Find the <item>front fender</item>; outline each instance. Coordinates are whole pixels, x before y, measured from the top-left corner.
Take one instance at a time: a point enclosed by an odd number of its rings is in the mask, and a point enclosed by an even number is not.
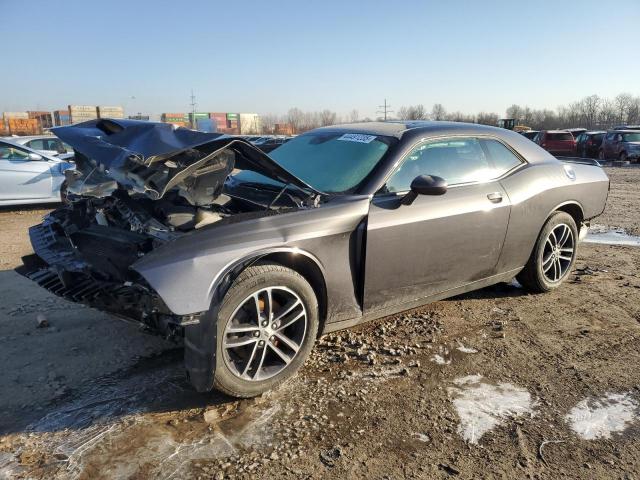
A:
[[[170,310],[177,315],[195,314],[209,309],[217,285],[227,272],[248,259],[279,251],[294,251],[311,257],[322,271],[335,270],[335,264],[349,266],[349,239],[358,224],[368,214],[369,196],[355,196],[335,200],[315,209],[301,210],[221,225],[214,225],[186,235],[148,254],[131,267],[141,274],[162,299]],[[344,272],[326,272],[327,284],[334,278],[338,289],[344,289]]]

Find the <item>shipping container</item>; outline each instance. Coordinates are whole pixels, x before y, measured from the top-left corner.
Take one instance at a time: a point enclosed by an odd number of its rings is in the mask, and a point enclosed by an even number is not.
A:
[[[117,119],[119,118],[124,119],[124,111],[123,107],[117,106],[97,106],[97,113],[99,118],[112,118]]]
[[[54,112],[54,120],[55,126],[62,126],[69,125],[70,123],[70,116],[68,110],[57,110],[55,111]]]
[[[217,131],[220,132],[228,128],[227,118],[227,114],[225,113],[211,113],[210,116],[211,118],[215,123]]]
[[[29,118],[37,119],[39,123],[40,129],[47,129],[53,127],[53,119],[51,113],[46,111],[28,111]]]
[[[285,123],[276,123],[274,126],[274,133],[277,135],[293,135],[293,127],[291,124]]]
[[[73,124],[79,123],[98,118],[97,108],[96,106],[78,105],[69,105],[70,122]]]
[[[186,114],[184,113],[162,113],[161,116],[161,121],[167,123],[186,122]]]
[[[26,112],[4,112],[3,115],[3,119],[6,121],[11,118],[28,119],[29,117],[28,113]]]
[[[14,118],[9,118],[7,123],[10,136],[11,135],[19,135],[23,136],[28,135],[37,135],[43,133],[40,127],[37,119],[30,119],[18,118],[12,117]]]
[[[148,115],[131,115],[133,116],[128,116],[128,119],[133,120],[145,121],[149,121],[150,120],[150,116]]]
[[[240,122],[239,123],[240,133],[244,135],[259,134],[262,130],[261,121],[259,115],[254,113],[240,113],[239,118]]]

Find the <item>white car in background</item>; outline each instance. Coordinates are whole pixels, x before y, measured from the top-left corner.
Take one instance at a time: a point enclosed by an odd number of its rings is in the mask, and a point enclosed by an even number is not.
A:
[[[74,166],[74,164],[54,156],[47,155],[30,148],[8,140],[0,140],[0,206],[28,204],[58,202],[65,201],[66,189],[64,171]]]
[[[6,137],[3,139],[19,145],[23,145],[47,156],[60,158],[65,160],[72,159],[74,153],[72,148],[54,135],[40,135],[38,136],[18,136]]]

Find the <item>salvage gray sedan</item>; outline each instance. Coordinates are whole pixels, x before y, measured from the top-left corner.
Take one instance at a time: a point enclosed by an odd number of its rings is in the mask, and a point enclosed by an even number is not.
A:
[[[184,340],[186,368],[191,382],[200,392],[215,388],[242,398],[262,393],[294,374],[305,361],[318,335],[514,278],[533,293],[556,289],[571,272],[579,242],[590,219],[603,212],[610,181],[596,162],[563,163],[521,135],[507,130],[470,124],[437,122],[362,123],[321,128],[299,136],[267,155],[244,140],[145,122],[101,120],[56,129],[56,134],[76,150],[76,170],[67,173],[69,204],[55,211],[29,231],[36,256],[26,258],[21,271],[47,289],[66,298],[146,323],[159,331]]]

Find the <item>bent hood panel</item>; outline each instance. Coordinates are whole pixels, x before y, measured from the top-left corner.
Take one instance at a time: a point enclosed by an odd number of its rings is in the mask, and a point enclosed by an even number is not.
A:
[[[252,170],[283,183],[288,183],[315,192],[313,188],[283,168],[267,155],[245,140],[220,134],[210,134],[183,128],[175,128],[172,124],[129,120],[100,119],[52,129],[59,138],[73,147],[75,151],[94,162],[82,181],[86,182],[89,175],[95,175],[102,180],[109,178],[117,182],[127,189],[146,194],[155,200],[179,182],[192,175],[197,176],[202,169],[212,167],[219,172],[222,182],[233,168]],[[78,160],[78,169],[82,171],[82,162]]]

